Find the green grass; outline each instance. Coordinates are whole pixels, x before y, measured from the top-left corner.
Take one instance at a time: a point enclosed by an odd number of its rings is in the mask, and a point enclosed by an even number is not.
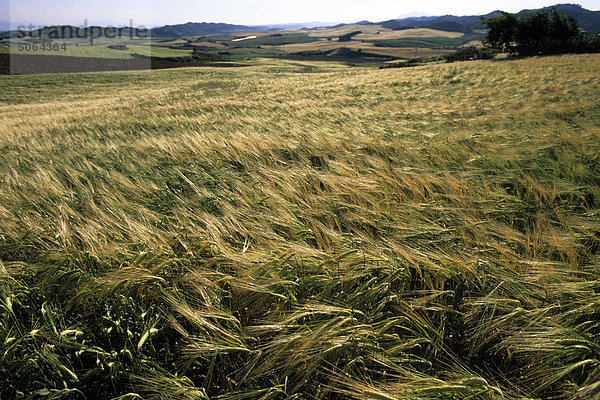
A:
[[[0,334],[0,398],[175,399],[452,399],[595,398],[600,384],[599,298],[600,266],[600,83],[597,54],[390,69],[353,68],[338,64],[258,60],[243,68],[196,68],[142,72],[0,77]]]

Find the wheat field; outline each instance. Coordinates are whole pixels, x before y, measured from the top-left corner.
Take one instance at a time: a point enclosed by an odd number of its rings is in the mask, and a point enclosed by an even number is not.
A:
[[[0,83],[0,398],[145,399],[453,399],[599,398],[600,386],[600,55],[567,56],[474,62],[395,69],[379,69],[330,63],[258,60],[242,68],[207,68],[69,75],[1,76]]]

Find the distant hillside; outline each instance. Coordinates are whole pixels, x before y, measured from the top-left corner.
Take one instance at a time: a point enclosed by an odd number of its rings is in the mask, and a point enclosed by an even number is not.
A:
[[[257,27],[253,27],[241,25],[237,25],[222,23],[208,23],[204,22],[200,23],[196,23],[188,22],[189,23],[174,25],[168,25],[158,28],[153,29],[152,32],[153,36],[177,37],[195,36],[217,34],[228,34],[246,32],[257,31]]]
[[[420,28],[425,28],[464,33],[471,33],[475,30],[483,28],[481,24],[481,16],[459,16],[445,15],[447,16],[429,17],[416,17],[385,21],[381,23],[383,27],[390,29],[397,30]],[[495,14],[491,13],[482,17],[486,18]]]
[[[579,5],[573,4],[561,4],[555,6],[558,12],[564,14],[574,17],[578,22],[579,26],[589,34],[594,34],[600,31],[600,11],[591,11],[584,8]],[[534,12],[538,10],[524,10],[519,13],[519,15],[530,12]],[[544,9],[549,9],[553,7],[547,7]]]
[[[319,27],[334,25],[336,23],[320,22],[294,23],[274,24],[259,26],[252,26],[238,25],[223,23],[197,23],[187,22],[189,23],[176,25],[169,25],[153,29],[153,35],[161,37],[180,37],[197,36],[217,34],[231,34],[249,32],[259,32],[276,31],[290,29],[313,29]]]
[[[488,18],[498,14],[498,10],[494,12],[480,16],[457,16],[449,15],[434,17],[416,17],[391,20],[380,23],[386,28],[396,30],[418,28],[426,28],[467,33],[471,33],[476,30],[483,29],[481,22],[481,18]],[[564,14],[574,17],[578,22],[580,27],[585,30],[587,34],[593,34],[600,31],[600,11],[590,11],[578,5],[572,4],[561,4],[555,6],[558,12]],[[539,9],[533,10],[523,10],[518,13],[520,16],[524,14],[539,11]],[[549,9],[553,7],[546,7],[543,9]]]
[[[225,35],[234,33],[251,32],[256,32],[272,30],[274,26],[253,26],[226,24],[209,22],[188,22],[187,24],[173,25],[167,25],[160,28],[156,28],[152,30],[152,35],[154,36],[177,37],[211,35]]]

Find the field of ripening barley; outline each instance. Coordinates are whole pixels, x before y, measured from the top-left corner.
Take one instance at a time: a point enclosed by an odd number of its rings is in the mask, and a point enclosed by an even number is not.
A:
[[[257,60],[251,66],[69,75],[0,76],[0,109],[0,398],[42,399],[437,399],[598,398],[600,388],[600,55],[568,55],[520,60],[481,61],[384,70],[335,64]]]

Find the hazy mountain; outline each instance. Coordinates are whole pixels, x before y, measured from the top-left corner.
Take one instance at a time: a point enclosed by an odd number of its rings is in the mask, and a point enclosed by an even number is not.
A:
[[[271,24],[264,26],[261,28],[276,29],[312,29],[327,26],[332,26],[340,23],[337,22],[328,22],[310,21],[312,22],[298,23]]]
[[[401,19],[417,17],[431,17],[435,15],[423,12],[412,12],[410,13],[404,14],[397,17],[396,19]]]

